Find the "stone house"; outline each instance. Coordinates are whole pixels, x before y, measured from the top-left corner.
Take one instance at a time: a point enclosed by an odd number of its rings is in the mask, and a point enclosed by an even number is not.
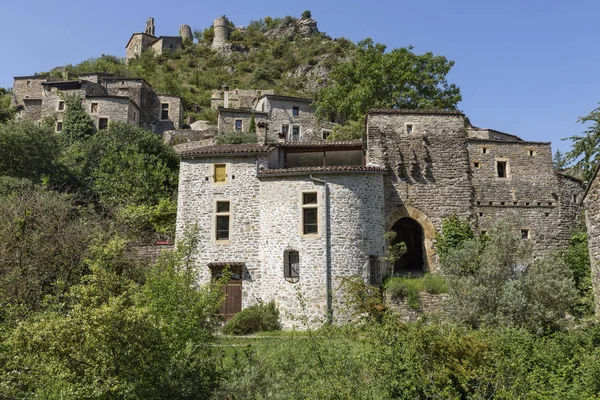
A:
[[[553,169],[550,143],[524,141],[517,136],[471,126],[462,113],[453,111],[421,110],[373,110],[368,114],[364,141],[351,142],[307,141],[270,141],[266,144],[232,145],[186,148],[181,153],[177,225],[177,234],[180,239],[190,227],[196,225],[200,230],[197,260],[203,281],[219,275],[223,267],[229,265],[235,273],[227,288],[228,297],[221,311],[228,317],[245,307],[263,301],[275,300],[281,310],[284,325],[290,327],[296,324],[293,317],[305,313],[311,318],[324,319],[330,316],[337,320],[345,319],[341,282],[349,276],[359,276],[367,282],[377,285],[386,274],[421,274],[426,271],[436,273],[438,267],[434,244],[444,218],[455,214],[483,233],[501,219],[512,218],[522,238],[531,242],[537,256],[545,256],[568,243],[570,229],[576,224],[583,187],[581,181],[556,173]],[[383,234],[389,231],[396,232],[396,240],[407,243],[408,251],[390,267],[381,261],[387,246]],[[273,122],[274,108],[265,102],[254,110],[266,113],[273,130],[279,130],[284,117]],[[298,290],[303,293],[307,309],[301,309],[296,298]],[[288,108],[294,101],[286,98],[281,100]]]
[[[62,117],[65,111],[64,95],[75,94],[82,98],[84,108],[93,119],[96,129],[103,129],[112,121],[125,122],[161,134],[167,130],[181,129],[183,120],[183,107],[179,97],[157,94],[151,86],[142,79],[116,77],[106,73],[92,73],[79,76],[76,80],[64,80],[51,76],[14,77],[12,104],[17,108],[19,118],[35,121],[39,121],[51,119],[55,121],[57,131],[62,131]]]
[[[585,219],[588,237],[588,248],[590,261],[591,275],[592,280],[595,309],[596,316],[600,317],[600,179],[598,172],[600,165],[598,165],[595,170],[591,180],[589,182],[585,192],[582,197],[581,202],[585,211]]]
[[[256,121],[266,122],[266,133],[268,142],[314,141],[323,140],[331,133],[335,123],[318,119],[312,108],[313,99],[307,98],[264,94],[254,100],[253,108],[242,108],[218,107],[218,133],[228,133],[234,131],[247,132],[253,113]],[[259,136],[264,139],[265,127],[256,132]]]
[[[149,18],[146,24],[145,32],[133,33],[126,46],[126,62],[129,63],[131,59],[138,57],[146,50],[151,49],[158,55],[169,52],[173,52],[182,49],[183,40],[181,36],[154,36],[155,28],[153,18]]]

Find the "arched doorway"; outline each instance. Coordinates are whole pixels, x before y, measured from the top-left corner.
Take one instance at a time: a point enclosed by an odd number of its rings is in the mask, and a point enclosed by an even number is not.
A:
[[[422,226],[415,220],[408,217],[404,217],[395,222],[391,230],[396,233],[396,237],[393,239],[392,244],[403,242],[406,244],[406,251],[394,264],[393,275],[416,275],[423,274],[425,270],[424,232]]]

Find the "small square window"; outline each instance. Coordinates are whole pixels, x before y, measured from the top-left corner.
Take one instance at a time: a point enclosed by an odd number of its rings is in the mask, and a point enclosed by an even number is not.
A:
[[[474,162],[473,164],[474,168],[475,168],[479,169],[480,167],[480,162]]]
[[[525,205],[528,206],[531,204],[529,202],[525,202]]]
[[[303,193],[303,205],[312,204],[317,204],[318,202],[318,200],[317,193]]]
[[[528,154],[529,156],[533,156],[535,155],[535,151],[533,150],[528,150]]]
[[[521,229],[521,238],[524,239],[529,239],[530,237],[530,233],[529,229]]]
[[[30,86],[31,84],[31,80],[27,80],[26,83],[27,86]]]
[[[107,129],[108,127],[109,119],[107,118],[99,118],[98,123],[98,130],[100,130]]]
[[[295,106],[292,109],[292,115],[295,116],[299,116],[299,107]]]
[[[58,111],[64,111],[65,107],[65,105],[64,101],[59,101],[58,104]]]
[[[62,121],[58,121],[57,123],[56,121],[56,130],[57,132],[61,132],[63,128],[63,123]]]
[[[161,120],[168,120],[169,118],[169,104],[167,103],[161,103]]]
[[[488,153],[488,149],[485,147],[484,146],[481,150],[483,154],[487,154]]]
[[[234,127],[235,131],[242,131],[243,125],[243,121],[240,119],[236,119],[235,121],[235,125]]]
[[[331,130],[327,130],[323,129],[322,132],[322,138],[323,140],[327,140],[327,139],[332,132]]]
[[[406,127],[406,133],[408,134],[412,134],[413,130],[413,125],[411,124],[407,124]]]
[[[91,103],[91,113],[98,113],[98,103]]]
[[[228,201],[217,201],[217,213],[222,213],[229,212],[230,210],[230,202]]]
[[[484,215],[484,213],[480,212],[479,215],[481,217],[485,216]]]

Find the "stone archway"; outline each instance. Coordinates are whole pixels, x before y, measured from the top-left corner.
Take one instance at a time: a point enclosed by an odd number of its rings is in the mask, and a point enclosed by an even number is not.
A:
[[[406,246],[406,252],[400,258],[395,261],[393,268],[393,276],[406,275],[422,275],[425,271],[425,264],[424,239],[423,230],[420,224],[415,220],[409,217],[405,217],[400,219],[393,225],[392,230],[396,235],[391,243],[397,243],[404,242]]]
[[[395,224],[404,218],[409,218],[420,225],[422,232],[422,249],[424,254],[423,261],[423,271],[426,271],[436,273],[436,266],[433,262],[435,251],[433,246],[436,234],[435,227],[428,217],[422,212],[409,206],[403,206],[389,213],[385,219],[385,228],[386,232],[392,231]]]

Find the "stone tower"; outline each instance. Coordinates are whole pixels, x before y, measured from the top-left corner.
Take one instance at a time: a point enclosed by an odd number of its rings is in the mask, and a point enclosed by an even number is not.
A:
[[[155,33],[154,18],[150,17],[148,19],[146,23],[145,34],[153,36],[155,35]]]
[[[190,26],[188,25],[181,25],[180,27],[179,34],[182,38],[183,41],[189,40],[192,41],[193,39],[192,31]]]
[[[214,49],[220,49],[226,46],[228,42],[229,38],[229,20],[224,16],[214,20],[213,26],[214,28],[214,36],[213,41],[211,47]]]

